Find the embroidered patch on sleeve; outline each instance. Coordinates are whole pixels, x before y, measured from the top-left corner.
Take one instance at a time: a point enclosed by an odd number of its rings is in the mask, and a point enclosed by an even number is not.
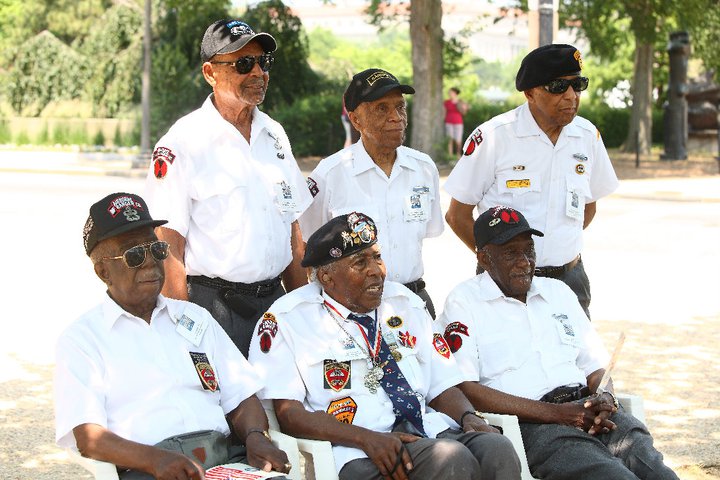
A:
[[[357,403],[349,396],[331,402],[326,411],[329,414],[334,416],[340,423],[352,424],[357,410]]]
[[[169,148],[165,147],[157,147],[152,154],[152,158],[154,174],[156,178],[161,179],[167,175],[168,167],[170,165],[174,162],[175,156]]]
[[[319,193],[319,188],[316,181],[310,177],[308,177],[306,181],[307,185],[308,188],[313,198],[314,197]]]
[[[201,381],[203,389],[215,392],[219,387],[216,375],[212,366],[210,363],[206,354],[201,352],[189,352],[189,354]]]
[[[455,353],[461,348],[463,340],[461,335],[469,336],[468,330],[467,326],[459,322],[453,322],[448,324],[446,328],[444,333],[444,337],[451,351],[451,352]]]
[[[331,389],[336,392],[338,392],[345,388],[351,388],[351,362],[344,362],[327,359],[323,360],[323,385],[324,389]]]
[[[409,331],[404,332],[400,332],[399,338],[399,342],[402,346],[410,349],[415,348],[416,342],[417,341],[416,337],[412,335]]]
[[[451,353],[450,348],[442,335],[436,332],[433,336],[433,346],[438,353],[445,358],[449,360]]]
[[[483,140],[482,132],[478,127],[470,136],[466,141],[463,151],[464,155],[467,156],[471,155],[475,150],[477,146],[481,144]]]
[[[276,336],[278,329],[276,318],[272,313],[266,312],[263,317],[258,326],[258,330],[257,334],[260,338],[260,350],[264,353],[268,353],[271,347],[273,338]]]

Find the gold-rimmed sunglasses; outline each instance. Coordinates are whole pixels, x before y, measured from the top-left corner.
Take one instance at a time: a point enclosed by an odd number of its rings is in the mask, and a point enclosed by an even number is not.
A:
[[[146,252],[149,250],[153,258],[157,261],[165,260],[169,254],[169,246],[167,242],[161,241],[151,241],[131,247],[125,251],[122,255],[110,257],[102,257],[102,260],[115,260],[122,259],[128,268],[137,268],[143,265],[146,260]]]

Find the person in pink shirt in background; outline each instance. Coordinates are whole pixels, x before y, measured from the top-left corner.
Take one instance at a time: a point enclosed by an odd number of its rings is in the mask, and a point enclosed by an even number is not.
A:
[[[448,99],[444,101],[445,115],[445,129],[448,139],[448,154],[451,156],[458,155],[462,152],[463,134],[463,116],[467,111],[468,105],[459,99],[460,89],[453,87],[448,90]]]

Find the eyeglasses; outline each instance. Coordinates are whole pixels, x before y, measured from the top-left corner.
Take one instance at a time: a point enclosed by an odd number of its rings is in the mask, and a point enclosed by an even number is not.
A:
[[[143,265],[146,259],[146,251],[149,250],[153,258],[157,261],[165,260],[169,254],[169,244],[163,241],[152,241],[129,248],[121,256],[107,257],[101,258],[113,260],[122,259],[128,268],[137,268]]]
[[[243,56],[232,62],[214,61],[209,62],[212,64],[221,64],[234,65],[237,72],[241,74],[247,74],[252,70],[256,62],[260,67],[263,72],[268,72],[272,67],[274,63],[274,58],[270,53],[257,56]]]
[[[580,92],[586,90],[589,84],[589,79],[586,77],[576,77],[570,80],[561,78],[555,79],[542,87],[551,94],[561,94],[566,92],[571,85],[575,92]]]

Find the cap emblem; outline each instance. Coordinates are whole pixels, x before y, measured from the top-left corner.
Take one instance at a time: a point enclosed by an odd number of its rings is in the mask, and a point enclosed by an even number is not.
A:
[[[573,55],[574,58],[578,63],[581,70],[583,67],[583,62],[580,51],[576,49]]]
[[[255,33],[250,26],[244,23],[237,21],[233,21],[226,24],[226,26],[230,31],[231,36],[253,35]]]
[[[383,71],[378,71],[369,76],[366,80],[367,84],[371,86],[379,80],[382,79],[386,78],[391,80],[397,82],[397,79],[393,76],[387,72]]]
[[[123,212],[123,213],[127,220],[131,222],[134,221],[140,220],[140,216],[138,214],[137,210],[134,209],[128,206],[128,208],[127,206]]]
[[[115,199],[111,201],[108,208],[108,212],[113,218],[118,215],[118,213],[128,207],[138,208],[142,209],[142,205],[129,196],[123,196]],[[134,211],[134,214],[137,214],[137,211]]]

